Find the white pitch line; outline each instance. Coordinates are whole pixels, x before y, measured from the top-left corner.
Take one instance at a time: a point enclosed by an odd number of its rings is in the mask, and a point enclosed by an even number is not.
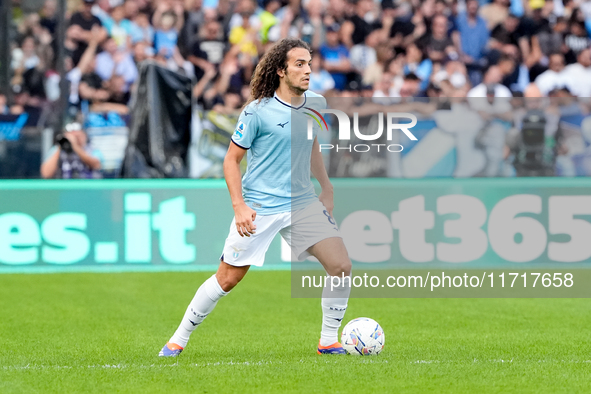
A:
[[[180,367],[199,367],[232,366],[251,366],[274,365],[285,364],[280,361],[246,361],[242,362],[228,361],[188,364],[179,364],[178,362],[173,364],[156,364],[146,365],[124,364],[88,365],[69,366],[67,365],[44,365],[30,364],[23,366],[2,366],[1,369],[5,371],[36,370],[84,369],[131,369],[135,368],[144,369],[158,369]],[[562,360],[558,361],[546,360],[533,360],[527,359],[523,360],[505,359],[499,359],[483,360],[473,359],[473,363],[514,363],[518,364],[535,362],[536,363],[558,362],[563,363],[591,363],[591,360]],[[412,364],[429,364],[452,363],[460,363],[464,360],[417,360],[409,362]],[[380,364],[389,363],[389,360],[361,359],[358,361],[363,364]],[[340,359],[334,359],[330,360],[314,360],[313,363],[322,363],[326,364],[333,363],[339,363]],[[298,363],[308,363],[302,359]]]
[[[86,365],[73,366],[61,365],[42,365],[30,364],[23,366],[2,366],[2,370],[38,370],[51,369],[55,370],[64,369],[126,369],[133,368],[148,369],[152,368],[157,369],[175,367],[195,367],[228,366],[263,366],[261,365],[284,364],[280,361],[268,361],[263,360],[259,361],[246,361],[242,362],[232,361],[226,361],[202,363],[190,364],[179,364],[178,361],[174,364],[156,364],[146,365],[124,364]],[[360,362],[364,364],[369,363],[388,363],[388,360],[360,360]],[[333,359],[331,360],[324,360],[319,363],[326,363],[339,363],[338,359]],[[300,359],[299,363],[305,363],[306,361]],[[314,360],[314,363],[318,363],[318,360]]]

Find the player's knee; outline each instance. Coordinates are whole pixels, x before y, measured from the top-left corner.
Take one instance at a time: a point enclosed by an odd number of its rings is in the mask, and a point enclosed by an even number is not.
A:
[[[232,278],[226,276],[226,277],[218,278],[218,282],[223,291],[228,292],[230,291],[239,283],[240,279]]]
[[[228,292],[234,288],[241,280],[243,276],[242,275],[238,275],[227,273],[219,273],[215,274],[219,284],[223,291]]]
[[[329,271],[328,272],[329,275],[334,276],[349,276],[351,272],[352,265],[351,261],[345,261],[331,267]]]

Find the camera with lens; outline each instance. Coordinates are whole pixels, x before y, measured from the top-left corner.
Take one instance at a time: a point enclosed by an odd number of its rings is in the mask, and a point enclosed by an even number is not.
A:
[[[66,138],[64,134],[58,134],[56,137],[57,142],[61,148],[65,153],[72,153],[73,151],[72,145],[70,141]]]
[[[61,133],[56,136],[56,141],[64,152],[68,154],[73,152],[73,148],[71,142],[66,137],[64,133]],[[74,131],[78,131],[82,130],[81,124],[77,122],[73,122],[66,125],[64,131],[66,133]]]
[[[545,130],[546,126],[546,118],[545,113],[541,110],[528,110],[524,117],[520,135],[520,141],[514,164],[518,176],[554,176],[555,153],[552,147],[553,144],[546,140]]]

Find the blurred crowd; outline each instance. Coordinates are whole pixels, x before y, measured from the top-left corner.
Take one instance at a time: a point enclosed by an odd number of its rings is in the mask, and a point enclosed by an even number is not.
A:
[[[248,85],[255,66],[267,47],[283,37],[296,36],[308,42],[313,49],[311,89],[322,94],[333,92],[376,97],[439,96],[453,97],[494,95],[500,97],[522,95],[532,82],[530,93],[545,96],[561,91],[580,97],[591,97],[591,58],[590,54],[591,2],[575,0],[381,0],[222,0],[85,0],[69,3],[65,48],[67,77],[70,84],[69,102],[74,108],[87,101],[92,110],[127,113],[131,90],[138,78],[138,64],[148,58],[195,80],[194,95],[206,109],[215,108],[222,112],[232,112],[242,105],[248,93]],[[38,12],[26,13],[15,19],[11,62],[13,95],[0,98],[0,111],[16,113],[57,100],[60,96],[56,60],[56,0],[46,0]]]
[[[248,97],[251,77],[259,60],[269,46],[284,37],[299,37],[310,44],[313,52],[310,90],[327,96],[398,97],[591,97],[591,0],[348,0],[68,0],[66,42],[58,43],[55,37],[58,23],[56,0],[45,0],[37,10],[24,11],[16,0],[11,35],[11,90],[8,95],[0,95],[0,114],[28,113],[32,117],[38,116],[61,97],[57,62],[58,45],[64,44],[68,103],[72,118],[81,111],[128,114],[131,94],[138,79],[139,64],[148,59],[193,79],[193,97],[201,109],[235,116]]]

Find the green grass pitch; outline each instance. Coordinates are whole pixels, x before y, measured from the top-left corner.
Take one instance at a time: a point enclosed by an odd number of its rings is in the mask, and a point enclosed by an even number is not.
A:
[[[203,273],[155,273],[0,275],[0,393],[149,392],[228,393],[326,392],[335,393],[390,392],[481,393],[524,393],[591,392],[591,307],[588,299],[351,299],[345,321],[362,316],[374,317],[385,329],[386,345],[380,356],[368,357],[317,355],[315,351],[320,331],[321,312],[319,299],[291,299],[289,272],[252,271],[233,292],[219,303],[216,309],[197,330],[182,355],[176,359],[159,359],[157,353],[175,329],[198,285],[211,274]]]

